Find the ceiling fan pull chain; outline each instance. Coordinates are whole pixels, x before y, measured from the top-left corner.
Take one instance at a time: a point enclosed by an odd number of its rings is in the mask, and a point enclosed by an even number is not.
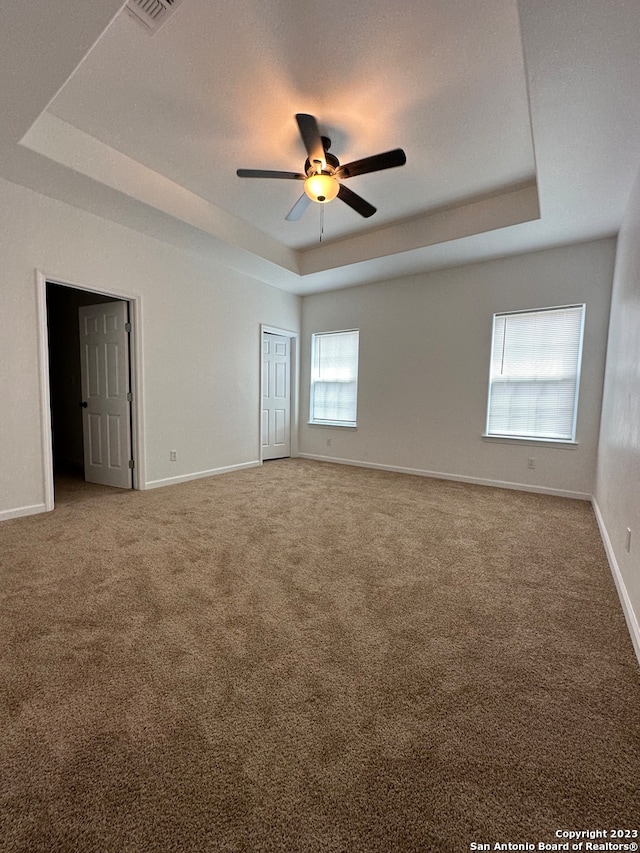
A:
[[[324,230],[324,206],[320,206],[320,238],[319,242],[322,243],[323,236]]]

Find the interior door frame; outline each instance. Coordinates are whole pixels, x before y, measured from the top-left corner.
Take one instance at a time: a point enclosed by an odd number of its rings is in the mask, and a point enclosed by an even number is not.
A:
[[[290,457],[296,457],[298,453],[298,427],[299,411],[298,400],[299,352],[299,333],[264,324],[260,325],[259,350],[260,354],[259,365],[260,372],[259,393],[258,424],[258,456],[260,465],[263,465],[262,436],[262,412],[264,364],[263,340],[264,332],[290,338],[290,375],[289,379],[290,399],[290,436],[291,444]]]
[[[143,367],[142,324],[142,300],[139,294],[126,293],[115,289],[105,289],[69,280],[65,277],[47,274],[36,268],[36,283],[38,330],[38,351],[40,382],[44,497],[45,511],[54,510],[53,439],[52,432],[47,303],[47,283],[54,284],[103,296],[107,296],[127,302],[129,306],[129,318],[132,328],[130,336],[130,366],[132,399],[131,406],[131,448],[135,466],[132,473],[132,488],[137,489],[146,489],[146,472],[144,446]]]

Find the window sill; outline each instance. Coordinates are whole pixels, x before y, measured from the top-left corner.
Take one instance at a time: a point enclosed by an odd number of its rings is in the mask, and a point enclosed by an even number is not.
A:
[[[494,443],[511,444],[523,446],[543,446],[555,449],[565,449],[576,450],[579,445],[576,441],[552,439],[547,439],[528,437],[504,436],[486,435],[482,435],[482,440],[489,443]]]
[[[354,430],[357,429],[357,424],[348,424],[337,422],[320,422],[310,421],[306,424],[311,427],[329,428],[350,429]]]

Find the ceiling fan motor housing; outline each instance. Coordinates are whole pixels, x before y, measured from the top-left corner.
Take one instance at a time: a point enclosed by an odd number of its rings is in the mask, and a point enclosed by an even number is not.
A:
[[[321,172],[332,175],[336,172],[340,165],[338,158],[334,155],[325,150],[326,169]],[[305,173],[309,176],[312,174],[317,172],[316,166],[308,158],[305,162],[304,169]]]

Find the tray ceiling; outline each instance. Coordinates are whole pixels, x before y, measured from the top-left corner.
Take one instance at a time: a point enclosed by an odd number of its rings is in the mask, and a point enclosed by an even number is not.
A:
[[[380,0],[328,1],[321,8],[294,0],[183,0],[159,30],[151,35],[112,0],[99,0],[92,13],[71,14],[80,0],[64,0],[70,17],[67,31],[49,21],[47,51],[55,48],[60,77],[25,79],[24,96],[40,107],[25,127],[17,123],[5,140],[4,176],[183,246],[215,254],[233,267],[295,292],[305,293],[615,233],[640,155],[640,111],[634,93],[640,81],[637,54],[640,13],[635,2],[604,8],[594,0],[561,4],[508,0],[407,0],[400,9]],[[322,206],[312,204],[298,223],[283,218],[301,193],[299,182],[238,179],[237,167],[301,171],[306,155],[293,117],[296,112],[313,113],[342,163],[401,146],[407,153],[407,166],[351,179],[348,185],[379,209],[368,221],[337,200]],[[5,66],[21,57],[19,42],[8,43]],[[45,27],[24,15],[17,32]],[[67,43],[73,46],[67,66],[59,52]],[[20,85],[13,70],[16,103]]]

